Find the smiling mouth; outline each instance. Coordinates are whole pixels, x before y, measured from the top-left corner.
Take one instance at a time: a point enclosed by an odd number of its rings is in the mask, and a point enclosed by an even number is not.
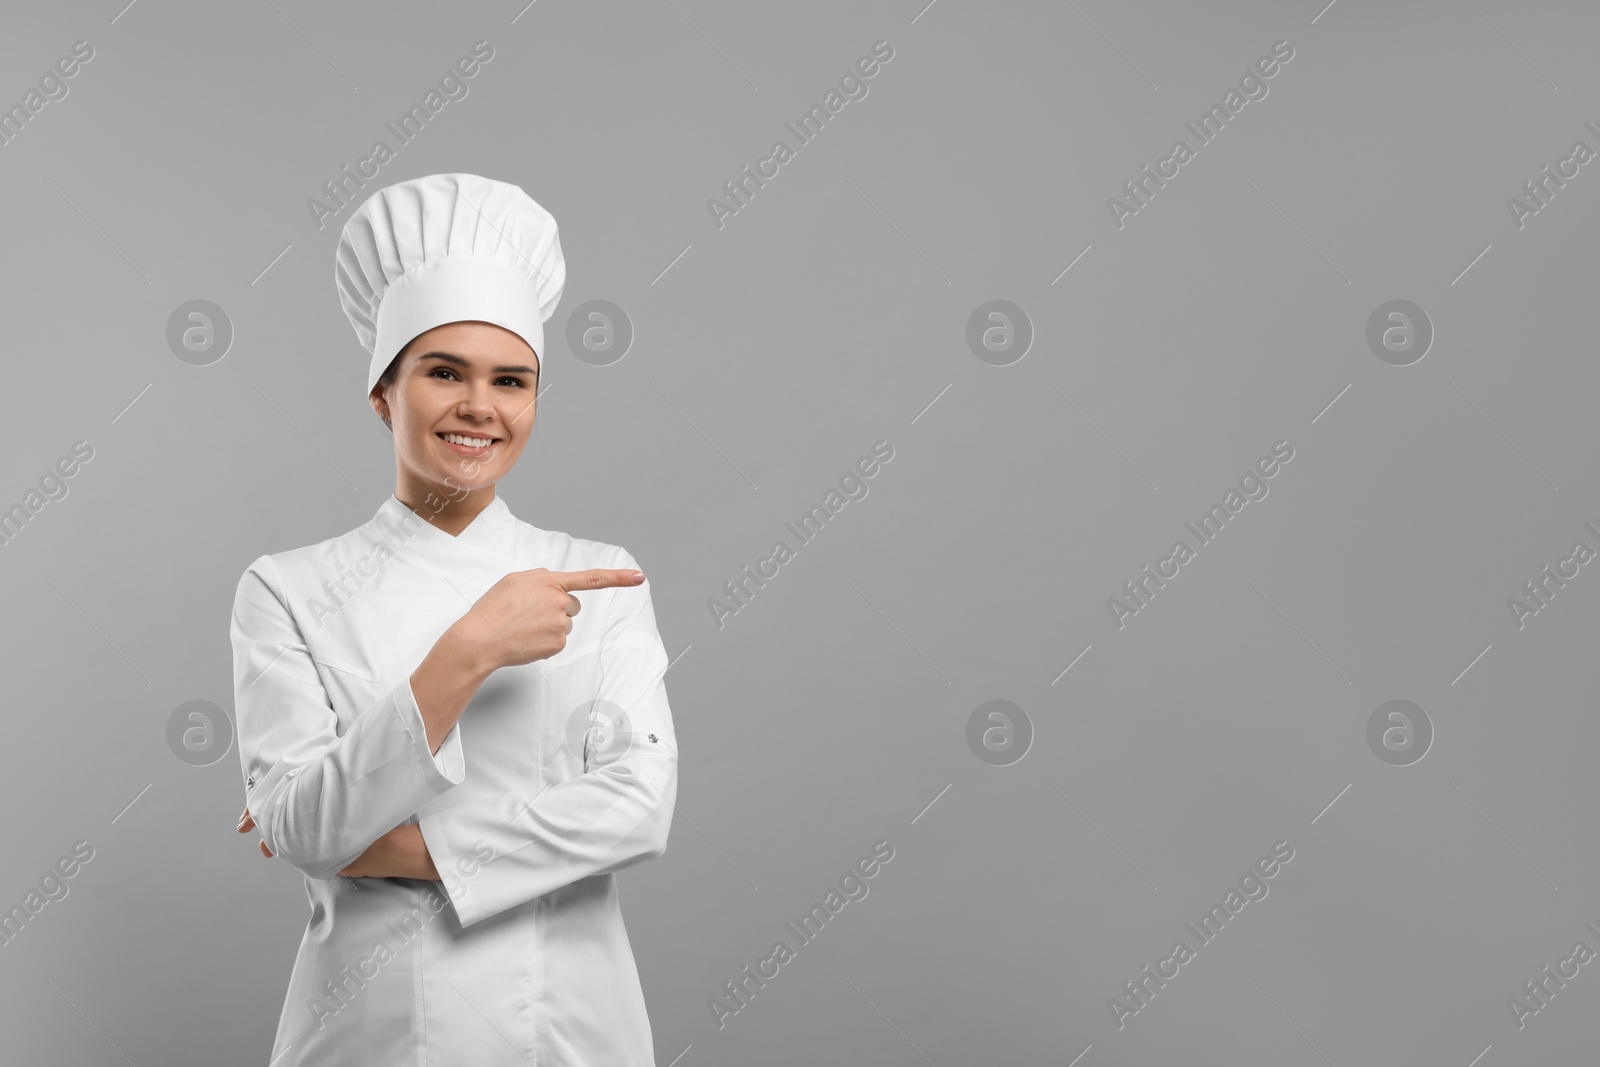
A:
[[[501,438],[449,433],[435,433],[436,437],[461,454],[473,456],[484,456],[494,444],[500,443]]]

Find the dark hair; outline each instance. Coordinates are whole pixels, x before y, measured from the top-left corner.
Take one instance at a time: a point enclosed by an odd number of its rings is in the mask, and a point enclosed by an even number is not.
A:
[[[393,383],[398,373],[398,368],[404,353],[404,349],[402,352],[396,355],[379,377],[378,384],[382,385],[386,387]]]

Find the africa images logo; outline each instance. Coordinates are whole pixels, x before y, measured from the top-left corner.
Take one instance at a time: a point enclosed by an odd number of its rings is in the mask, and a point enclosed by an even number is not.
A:
[[[807,945],[819,935],[830,921],[841,913],[848,903],[864,900],[870,891],[866,880],[875,877],[896,854],[888,840],[879,840],[872,845],[871,853],[860,857],[838,880],[836,889],[830,887],[820,903],[813,903],[808,911],[794,923],[785,921],[784,928],[793,935],[799,947]],[[750,965],[743,966],[737,976],[724,983],[723,991],[728,999],[708,998],[707,1006],[720,1031],[726,1024],[726,1020],[747,1007],[756,994],[781,973],[781,968],[798,957],[798,947],[791,947],[788,941],[780,938],[774,943],[768,956],[758,959],[753,973]]]
[[[1295,850],[1285,839],[1273,844],[1271,853],[1263,856],[1238,879],[1237,888],[1230,887],[1220,903],[1216,903],[1200,918],[1198,928],[1191,921],[1184,924],[1200,946],[1205,946],[1217,938],[1229,922],[1241,913],[1248,903],[1263,901],[1271,890],[1266,880],[1274,877],[1294,858]],[[1197,958],[1197,949],[1181,938],[1173,943],[1168,956],[1157,960],[1154,972],[1148,964],[1143,967],[1139,977],[1125,981],[1122,988],[1127,1000],[1116,997],[1108,998],[1107,1005],[1120,1031],[1126,1024],[1126,1019],[1147,1007],[1158,991],[1181,973],[1181,967]]]
[[[865,99],[870,89],[866,80],[874,77],[894,56],[894,48],[881,39],[873,44],[870,55],[864,55],[838,79],[838,89],[830,88],[819,103],[814,104],[793,122],[785,121],[784,126],[797,140],[795,148],[783,139],[776,140],[771,147],[770,154],[757,160],[753,173],[749,164],[743,165],[739,177],[724,182],[722,187],[727,201],[712,196],[706,201],[709,214],[719,230],[725,226],[725,218],[738,214],[767,182],[777,177],[783,167],[796,158],[797,147],[808,144],[820,134],[831,119],[841,113],[848,103]]]
[[[1114,597],[1108,598],[1107,606],[1118,631],[1125,627],[1127,618],[1137,615],[1170,580],[1178,576],[1181,568],[1197,557],[1199,547],[1210,543],[1251,502],[1264,500],[1270,491],[1267,481],[1276,475],[1294,456],[1294,448],[1285,440],[1276,441],[1270,454],[1262,456],[1238,480],[1238,489],[1229,488],[1222,499],[1196,520],[1184,523],[1199,543],[1194,547],[1181,538],[1174,543],[1168,555],[1158,560],[1153,571],[1148,563],[1139,577],[1125,581],[1122,587],[1128,601]]]

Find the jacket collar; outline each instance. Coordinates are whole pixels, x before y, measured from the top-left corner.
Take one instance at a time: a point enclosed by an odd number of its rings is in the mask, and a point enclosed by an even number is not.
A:
[[[380,527],[396,533],[402,539],[440,551],[467,549],[497,554],[513,553],[519,523],[499,494],[457,535],[452,535],[436,527],[421,513],[413,511],[391,492],[378,508],[373,520]]]

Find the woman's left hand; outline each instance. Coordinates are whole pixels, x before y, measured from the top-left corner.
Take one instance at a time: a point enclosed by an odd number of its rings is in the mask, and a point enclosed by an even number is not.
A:
[[[439,877],[418,825],[408,824],[394,828],[378,838],[350,865],[339,872],[346,877],[399,877],[438,881]]]
[[[428,851],[419,826],[409,824],[397,827],[378,838],[356,860],[338,873],[347,877],[402,877],[439,881],[439,874]],[[238,832],[247,832],[256,826],[247,809],[238,823]],[[273,854],[262,841],[257,844],[263,856],[270,858]]]

